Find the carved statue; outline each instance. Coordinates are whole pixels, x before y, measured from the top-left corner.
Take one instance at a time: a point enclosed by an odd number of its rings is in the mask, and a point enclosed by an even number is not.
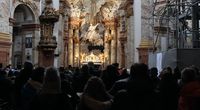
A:
[[[84,35],[83,33],[82,39],[81,37],[82,41],[88,42],[92,44],[99,45],[103,45],[103,41],[102,37],[103,37],[102,33],[103,29],[102,29],[100,24],[99,23],[95,25],[90,24],[89,29],[88,27],[88,31],[87,29]]]
[[[95,39],[96,36],[97,38],[96,34],[97,36],[96,28],[98,24],[94,25],[94,27],[91,23],[90,26],[88,30],[88,32],[86,36],[87,39],[91,40]]]
[[[43,11],[42,14],[43,15],[51,16],[55,16],[59,14],[58,13],[54,8],[50,6],[46,6]]]
[[[71,17],[80,17],[81,13],[81,12],[78,6],[76,6],[72,4],[71,5]]]

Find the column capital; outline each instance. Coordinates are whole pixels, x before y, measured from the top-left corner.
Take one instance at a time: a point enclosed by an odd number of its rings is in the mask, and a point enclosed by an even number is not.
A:
[[[153,48],[153,41],[148,39],[149,38],[146,38],[142,37],[140,44],[138,48]]]
[[[149,51],[153,51],[154,50],[153,46],[153,42],[152,41],[148,39],[143,37],[141,40],[139,47],[137,48],[139,55],[139,62],[143,63],[148,64],[148,59]]]
[[[133,15],[133,2],[135,1],[131,0],[125,0],[127,1],[121,4],[119,9],[125,10],[125,13],[126,17],[134,16]]]
[[[73,28],[78,29],[80,27],[81,23],[82,20],[80,18],[72,17],[70,19],[70,28],[73,29],[71,28],[75,29]]]
[[[105,23],[105,27],[107,28],[114,29],[116,28],[118,23],[116,18],[112,19],[106,19],[102,21]]]

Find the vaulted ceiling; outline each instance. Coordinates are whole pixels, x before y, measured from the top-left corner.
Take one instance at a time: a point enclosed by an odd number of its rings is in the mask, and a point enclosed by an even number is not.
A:
[[[130,0],[59,0],[65,2],[66,6],[68,9],[67,14],[72,17],[89,17],[89,20],[91,17],[100,16],[104,19],[110,19],[118,15],[119,14],[118,11],[121,6],[122,5],[128,1]]]

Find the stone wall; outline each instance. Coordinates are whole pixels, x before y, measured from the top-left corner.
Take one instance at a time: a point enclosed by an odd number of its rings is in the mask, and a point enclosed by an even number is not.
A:
[[[10,58],[9,59],[10,51],[11,44],[10,40],[11,36],[9,34],[3,33],[0,32],[0,63],[3,64],[4,68],[7,64],[8,65]]]
[[[9,18],[8,20],[10,12],[9,0],[1,0],[0,3],[0,32],[7,33],[9,33]]]

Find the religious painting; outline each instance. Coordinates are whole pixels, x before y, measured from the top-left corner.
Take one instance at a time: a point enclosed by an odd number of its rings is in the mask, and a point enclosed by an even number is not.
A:
[[[32,48],[32,37],[26,37],[25,40],[25,48]]]

